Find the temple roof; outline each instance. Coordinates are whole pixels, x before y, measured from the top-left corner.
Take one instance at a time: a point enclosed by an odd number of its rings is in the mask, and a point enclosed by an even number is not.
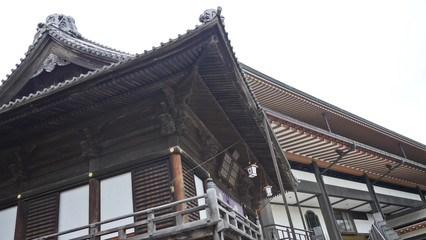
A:
[[[67,47],[84,55],[86,61],[94,59],[106,62],[99,67],[88,72],[54,84],[20,98],[4,102],[0,109],[0,114],[4,117],[0,124],[0,132],[9,136],[10,141],[18,141],[20,137],[30,134],[34,135],[57,129],[79,119],[83,119],[90,113],[100,112],[135,101],[142,96],[146,97],[161,93],[161,89],[166,85],[173,88],[187,76],[195,68],[214,97],[224,112],[251,149],[258,159],[262,159],[264,167],[276,184],[277,182],[271,158],[271,154],[261,119],[263,115],[258,109],[258,105],[249,89],[248,85],[233,51],[228,39],[219,10],[193,29],[152,49],[141,54],[132,55],[119,52],[85,40],[79,37],[78,32],[58,30],[55,26],[46,26],[50,31],[43,31],[34,45],[36,49],[41,47],[40,43],[45,37],[59,42],[62,47]],[[278,143],[275,138],[273,142],[278,150],[279,167],[282,173],[282,179],[288,190],[292,189],[294,181],[290,171],[290,167],[279,147]],[[12,74],[6,82],[5,87],[10,82],[17,81]],[[30,50],[26,59],[33,54],[35,50]],[[0,101],[2,93],[0,89]]]
[[[65,17],[55,16],[39,26],[36,36],[25,57],[0,88],[0,114],[6,117],[0,123],[0,132],[5,134],[20,133],[28,120],[39,122],[38,129],[28,129],[28,131],[40,131],[46,123],[57,122],[66,123],[66,119],[60,118],[64,111],[83,111],[87,103],[82,103],[76,98],[93,99],[100,99],[132,92],[126,99],[135,99],[133,88],[145,87],[138,93],[143,94],[158,91],[159,87],[153,84],[163,78],[173,76],[169,84],[177,84],[183,76],[173,74],[184,71],[190,64],[197,64],[204,73],[203,77],[211,91],[235,125],[243,123],[250,127],[237,129],[246,137],[253,137],[252,146],[259,144],[263,155],[265,146],[259,143],[261,133],[256,131],[253,135],[244,133],[257,125],[253,122],[253,116],[247,113],[258,112],[259,108],[285,115],[281,120],[286,120],[282,124],[295,120],[293,124],[303,122],[309,124],[301,126],[308,132],[314,130],[321,135],[326,135],[324,121],[321,113],[326,112],[332,127],[334,142],[344,141],[338,137],[344,135],[346,141],[342,149],[348,148],[351,139],[391,154],[397,164],[403,157],[397,144],[401,143],[406,151],[408,163],[406,171],[401,173],[399,180],[413,166],[424,173],[424,158],[426,149],[424,145],[375,124],[291,87],[238,62],[226,33],[220,13],[206,12],[201,19],[202,24],[178,37],[142,53],[134,55],[111,49],[83,38],[73,25],[73,19]],[[34,91],[24,96],[13,99],[19,89],[25,87],[19,82],[27,83],[36,71],[46,70],[42,60],[34,70],[32,61],[40,56],[48,57],[50,53],[58,54],[60,58],[76,65],[87,67],[88,71],[79,75]],[[209,62],[202,64],[195,62],[202,54],[207,54]],[[282,171],[288,170],[289,166],[280,151]],[[67,91],[72,94],[59,100],[55,96]],[[146,78],[135,80],[135,75],[145,74]],[[245,98],[238,98],[226,97],[227,93]],[[15,89],[15,94],[5,96],[9,90]],[[102,110],[104,104],[99,101],[96,106]],[[370,163],[365,163],[366,170],[371,170]],[[89,68],[84,62],[94,63]],[[380,163],[388,161],[386,155]],[[292,176],[288,175],[283,179],[290,180]],[[242,115],[241,108],[247,109]],[[214,46],[223,52],[218,53]],[[388,170],[384,168],[378,174]],[[418,180],[411,180],[411,185]],[[78,53],[77,57],[70,53]],[[314,127],[321,128],[317,132]],[[45,46],[55,46],[50,49]],[[222,79],[217,81],[218,75]],[[335,156],[328,156],[331,160]],[[44,100],[49,98],[55,101]],[[334,153],[334,149],[329,150]]]
[[[92,41],[85,38],[78,32],[72,17],[59,14],[51,14],[46,19],[46,23],[39,24],[33,41],[25,55],[12,71],[0,85],[0,110],[9,107],[45,93],[53,89],[59,87],[53,84],[44,89],[35,89],[29,94],[16,98],[16,94],[32,79],[44,71],[52,71],[57,65],[61,66],[60,61],[65,65],[71,63],[88,69],[93,70],[134,57],[134,55],[111,48]]]

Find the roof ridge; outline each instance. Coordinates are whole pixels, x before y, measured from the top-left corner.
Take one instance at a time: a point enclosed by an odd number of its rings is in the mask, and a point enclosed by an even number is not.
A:
[[[54,27],[48,30],[50,36],[58,41],[60,41],[65,44],[72,47],[90,54],[100,55],[115,60],[128,58],[134,56],[134,54],[127,53],[116,50],[108,47],[102,46],[92,41],[87,41],[82,38],[77,38],[73,36]],[[98,52],[96,49],[109,52],[104,54]],[[85,45],[85,47],[78,46],[80,45]],[[91,49],[86,48],[92,48]]]

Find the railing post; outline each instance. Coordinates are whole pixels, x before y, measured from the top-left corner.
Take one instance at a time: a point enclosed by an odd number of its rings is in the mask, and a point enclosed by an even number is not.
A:
[[[118,232],[118,240],[122,240],[126,239],[126,234],[124,229],[120,229]]]
[[[95,224],[91,224],[90,227],[90,232],[89,230],[90,236],[91,234],[90,240],[96,240],[95,234],[98,232],[98,226]]]
[[[153,212],[149,212],[147,216],[148,223],[147,226],[147,230],[150,237],[152,237],[155,230],[156,230],[155,227],[155,223],[153,222],[154,214]]]
[[[263,238],[262,227],[258,216],[256,216],[256,225],[257,225],[260,237],[259,239],[263,240]]]
[[[207,181],[206,200],[209,211],[209,218],[211,218],[207,220],[214,221],[220,220],[218,204],[216,193],[216,189],[215,191],[213,180],[210,178],[208,178]]]
[[[207,180],[206,201],[208,208],[208,217],[207,221],[215,221],[220,220],[219,208],[217,199],[216,192],[212,178],[209,177]],[[213,239],[216,240],[223,240],[223,233],[219,232],[218,229],[218,225],[214,226],[213,235]]]

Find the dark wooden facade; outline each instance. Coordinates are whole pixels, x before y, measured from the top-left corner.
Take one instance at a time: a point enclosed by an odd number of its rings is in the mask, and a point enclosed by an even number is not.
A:
[[[72,24],[65,29],[59,24],[41,25],[35,40],[26,57],[0,89],[0,146],[0,210],[12,206],[17,206],[17,215],[15,239],[31,239],[58,232],[59,193],[85,184],[89,186],[89,223],[101,221],[100,210],[101,203],[100,181],[124,173],[131,173],[132,183],[133,208],[135,212],[191,197],[197,194],[193,174],[204,180],[209,176],[214,179],[215,185],[244,208],[244,214],[254,221],[259,202],[264,196],[263,187],[268,184],[273,185],[274,194],[278,193],[278,181],[283,181],[287,190],[293,189],[293,182],[288,163],[281,152],[277,140],[273,140],[282,178],[278,179],[275,175],[265,131],[263,112],[259,111],[235,58],[220,19],[215,18],[194,30],[144,54],[134,56],[101,46],[81,37]],[[259,164],[259,177],[250,179],[244,169],[250,162]],[[162,210],[160,215],[198,205],[194,201]],[[157,231],[175,223],[169,219],[156,224]],[[197,214],[189,214],[181,221],[190,222],[200,218]],[[232,156],[232,166],[223,166],[225,155]],[[136,228],[135,235],[147,232],[147,227]],[[147,214],[135,217],[136,221],[146,218]],[[60,22],[67,17],[55,16]]]

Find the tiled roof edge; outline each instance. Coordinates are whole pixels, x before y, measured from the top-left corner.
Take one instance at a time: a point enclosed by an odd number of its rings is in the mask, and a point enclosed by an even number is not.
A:
[[[35,93],[32,93],[19,99],[15,99],[7,103],[0,106],[0,114],[8,109],[20,104],[24,104],[28,101],[32,100],[37,97],[53,92],[75,83],[80,81],[85,78],[104,71],[111,68],[118,66],[124,63],[144,57],[172,44],[196,31],[198,29],[210,23],[202,23],[201,25],[196,25],[194,29],[187,30],[185,34],[180,34],[174,39],[170,38],[168,42],[164,43],[160,41],[160,46],[153,46],[151,50],[146,50],[140,54],[136,54],[133,56],[122,60],[116,63],[113,63],[102,68],[91,71],[85,74],[81,74],[81,75],[77,77],[73,77],[72,79],[66,80],[55,85],[53,85]],[[34,47],[29,46],[32,50]],[[45,32],[42,33],[45,34]]]

